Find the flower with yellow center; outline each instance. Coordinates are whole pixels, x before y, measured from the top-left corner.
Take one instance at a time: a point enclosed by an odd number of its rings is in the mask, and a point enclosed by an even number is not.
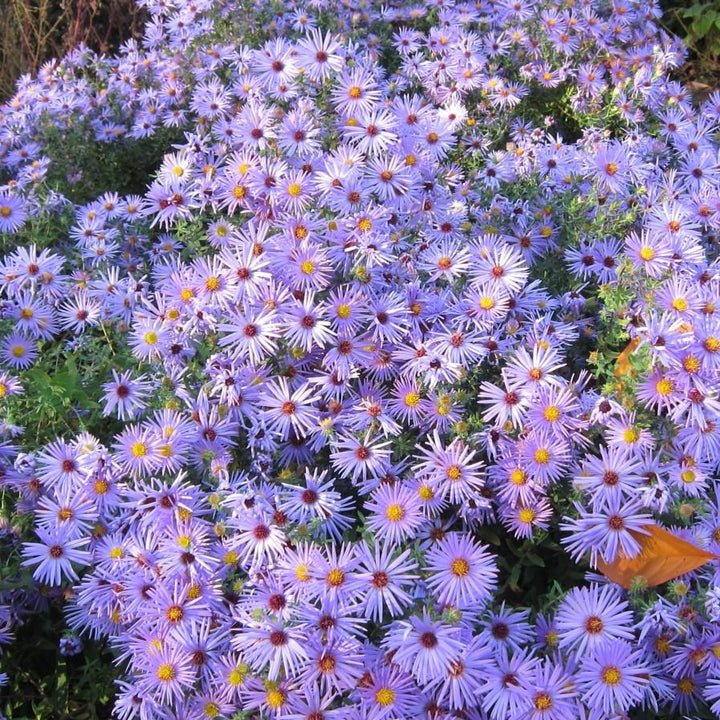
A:
[[[538,711],[543,712],[548,710],[553,706],[552,698],[546,693],[542,692],[535,695],[533,702],[534,706]]]
[[[548,449],[544,448],[539,448],[535,450],[533,457],[536,462],[541,465],[545,465],[549,463],[551,458],[551,455]]]
[[[532,524],[536,518],[536,514],[534,510],[530,508],[522,508],[518,514],[518,518],[521,523],[526,524]]]
[[[402,520],[405,516],[405,512],[402,506],[396,503],[392,503],[387,506],[385,513],[388,520],[392,522],[398,522]]]
[[[378,689],[375,693],[375,702],[382,707],[388,707],[394,703],[396,697],[395,693],[390,687],[385,686]]]
[[[656,390],[658,394],[663,397],[667,397],[672,393],[674,389],[673,384],[671,380],[667,378],[661,378],[656,384]]]
[[[131,455],[136,458],[144,457],[148,455],[148,449],[145,443],[141,441],[137,441],[131,445],[130,450]]]
[[[308,259],[301,262],[300,266],[300,270],[303,274],[307,275],[311,275],[315,272],[316,268],[315,263],[311,260]]]
[[[221,286],[221,282],[219,278],[215,276],[211,276],[206,279],[205,284],[205,289],[209,292],[215,292],[219,290]]]
[[[419,404],[420,400],[420,396],[417,392],[411,391],[406,394],[403,399],[406,406],[411,407],[415,407]]]
[[[654,259],[655,255],[654,249],[648,246],[644,246],[639,250],[639,255],[642,260],[648,262]]]
[[[421,485],[418,489],[417,493],[421,500],[428,501],[432,500],[436,496],[432,488],[426,485]]]
[[[341,319],[347,319],[351,316],[352,312],[351,307],[347,304],[343,303],[337,306],[336,313],[337,317]]]
[[[157,679],[163,682],[170,682],[175,679],[176,675],[176,671],[173,665],[169,663],[163,663],[157,668],[156,675]]]
[[[451,563],[450,567],[450,571],[455,577],[459,578],[463,578],[467,576],[470,572],[470,565],[466,559],[462,558],[455,558]]]
[[[453,482],[456,482],[462,478],[462,471],[460,467],[456,465],[452,465],[446,470],[446,475],[447,479]]]
[[[601,672],[601,678],[604,683],[611,686],[616,686],[621,682],[622,678],[622,674],[619,668],[615,666],[606,666]]]
[[[672,308],[678,312],[686,312],[689,307],[689,302],[684,298],[680,297],[674,299],[671,304]]]
[[[300,196],[302,192],[302,186],[297,183],[292,183],[287,187],[287,192],[291,197],[295,198]]]
[[[560,410],[557,406],[551,405],[546,407],[543,411],[543,416],[547,422],[554,422],[558,420],[560,416]]]
[[[266,699],[268,706],[274,710],[280,709],[285,705],[287,698],[284,692],[278,689],[273,689],[266,693]]]
[[[220,713],[220,706],[211,701],[206,703],[203,707],[203,714],[208,718],[213,719],[217,717]]]

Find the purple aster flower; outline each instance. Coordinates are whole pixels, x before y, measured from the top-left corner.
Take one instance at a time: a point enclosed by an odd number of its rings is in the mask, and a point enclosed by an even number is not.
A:
[[[397,668],[389,667],[383,667],[371,671],[369,682],[361,684],[357,691],[365,720],[398,720],[402,718],[418,716],[424,703],[422,695],[410,677]]]
[[[142,693],[150,693],[161,705],[168,705],[179,704],[183,699],[184,693],[192,687],[195,679],[195,672],[191,665],[189,655],[180,648],[168,645],[143,658],[143,674],[138,681],[138,686]]]
[[[625,712],[642,700],[649,682],[647,668],[642,662],[643,653],[622,640],[610,640],[598,645],[594,654],[582,658],[580,669],[576,676],[578,688],[582,695],[582,699],[591,710],[601,711],[607,716],[618,711]]]
[[[14,233],[22,226],[27,216],[26,206],[22,198],[14,195],[4,193],[0,195],[0,232]]]
[[[410,589],[417,577],[415,572],[418,568],[417,563],[410,558],[411,552],[408,548],[394,558],[395,548],[389,544],[376,543],[372,549],[364,541],[360,547],[358,558],[358,579],[364,583],[364,617],[380,622],[386,609],[393,617],[402,614],[406,608],[412,604],[412,599],[405,588]]]
[[[393,662],[400,666],[404,671],[411,674],[420,685],[441,681],[447,675],[451,663],[460,652],[463,646],[458,628],[453,627],[441,621],[434,620],[424,611],[422,617],[413,616],[406,620],[395,621],[389,628],[382,646],[392,653]]]
[[[88,544],[88,538],[74,538],[74,529],[66,527],[58,527],[47,530],[40,527],[36,529],[36,534],[41,541],[40,543],[33,542],[25,543],[23,551],[24,560],[21,564],[25,566],[36,566],[33,571],[33,577],[36,581],[55,586],[60,585],[64,579],[78,580],[78,575],[72,564],[85,566],[90,564],[91,555],[85,550],[79,549]]]
[[[105,406],[102,414],[106,416],[114,414],[121,420],[133,419],[146,408],[146,399],[151,388],[151,383],[147,381],[144,375],[133,379],[131,371],[127,370],[119,375],[113,367],[112,372],[114,381],[102,385],[105,392]]]
[[[559,646],[563,649],[571,649],[577,651],[581,657],[604,645],[608,640],[615,639],[633,640],[635,625],[632,612],[627,602],[620,598],[618,591],[611,585],[598,586],[594,584],[587,588],[574,588],[568,592],[562,601],[556,617],[556,625]]]
[[[546,661],[536,668],[535,675],[528,688],[528,700],[526,708],[528,720],[574,720],[578,717],[577,694],[570,675],[561,665],[555,665],[551,662]]]
[[[482,545],[477,545],[471,536],[460,533],[448,533],[443,540],[434,545],[427,553],[427,568],[432,574],[428,580],[428,586],[436,593],[435,597],[440,604],[460,606],[482,605],[489,599],[496,583],[497,569],[491,556]]]
[[[25,369],[33,365],[38,355],[37,345],[37,341],[29,339],[20,333],[15,332],[5,337],[0,348],[0,359],[5,363],[15,369]]]
[[[643,510],[642,502],[638,500],[623,502],[621,498],[614,498],[601,511],[589,513],[576,502],[576,509],[581,517],[561,524],[561,530],[571,535],[562,539],[562,543],[568,548],[572,556],[578,560],[589,551],[591,567],[596,567],[599,555],[607,563],[612,562],[620,552],[628,558],[636,556],[642,549],[630,531],[644,535],[650,534],[644,527],[653,523],[652,516],[638,511]]]
[[[232,642],[234,648],[241,651],[256,671],[262,671],[267,670],[269,679],[275,681],[281,674],[293,676],[306,663],[308,658],[303,635],[299,630],[280,623],[273,623],[258,627],[243,627],[241,631],[233,635]]]
[[[380,538],[392,544],[411,538],[425,521],[418,495],[407,485],[396,483],[392,485],[383,484],[374,490],[369,501],[364,505],[370,514],[367,521],[367,528]]]
[[[492,720],[503,720],[510,717],[519,717],[521,712],[527,712],[528,694],[539,663],[539,659],[530,654],[528,649],[511,655],[502,650],[496,657],[492,663],[488,663],[485,672],[485,682],[480,691],[483,698],[483,705],[487,709]]]
[[[390,459],[390,441],[371,440],[369,431],[362,440],[352,436],[346,436],[338,438],[337,447],[331,454],[333,466],[345,476],[356,480],[361,476],[364,482],[369,477],[376,478],[382,475]]]

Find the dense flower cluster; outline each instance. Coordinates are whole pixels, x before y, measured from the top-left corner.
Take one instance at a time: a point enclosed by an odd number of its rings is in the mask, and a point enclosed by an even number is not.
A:
[[[639,586],[635,597],[592,571],[622,555],[633,557],[649,524],[673,524],[677,533],[712,552],[720,552],[720,508],[713,479],[720,464],[720,277],[713,247],[720,223],[719,94],[697,109],[682,86],[668,77],[684,50],[657,27],[658,7],[643,0],[509,0],[386,5],[318,0],[302,5],[167,0],[146,3],[151,16],[143,39],[108,59],[81,48],[26,79],[0,113],[0,230],[11,239],[1,263],[2,318],[0,397],[6,406],[1,486],[17,495],[17,511],[34,519],[34,536],[22,545],[22,562],[39,584],[66,588],[68,628],[88,638],[109,638],[118,662],[117,718],[275,717],[279,720],[481,720],[558,720],[624,718],[633,709],[691,714],[706,706],[720,717],[720,579],[715,562],[685,576],[658,594]],[[105,374],[94,427],[77,423],[40,448],[11,410],[37,366],[51,351],[80,358],[103,336],[117,352]],[[102,193],[89,202],[73,202],[84,168],[63,166],[62,139],[120,147],[172,131],[177,133],[143,194]],[[540,546],[559,528],[562,552],[591,568],[586,584],[569,589],[546,608],[524,607],[507,600],[507,567],[500,566],[487,531]],[[634,343],[631,370],[603,368],[598,361],[619,336]],[[68,225],[57,246],[32,243],[34,221]],[[6,600],[0,611],[5,642],[20,611]],[[62,653],[82,653],[82,642],[69,638]]]

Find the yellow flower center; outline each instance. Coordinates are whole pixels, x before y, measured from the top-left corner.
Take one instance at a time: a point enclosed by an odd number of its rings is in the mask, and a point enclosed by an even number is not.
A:
[[[340,568],[336,568],[329,571],[327,575],[327,583],[332,587],[338,587],[343,584],[345,577],[344,573]]]
[[[341,319],[346,319],[350,317],[352,313],[351,307],[347,304],[343,304],[338,305],[336,312],[337,316]]]
[[[434,492],[432,488],[426,485],[421,485],[418,490],[418,495],[422,500],[427,501],[432,500],[435,496]]]
[[[705,339],[703,343],[704,349],[711,353],[719,352],[720,348],[720,339],[712,336]]]
[[[394,503],[387,506],[385,514],[388,520],[392,522],[398,522],[403,519],[405,515],[405,510],[398,504]]]
[[[295,572],[296,579],[301,582],[304,582],[310,579],[310,572],[308,567],[301,564],[296,567]]]
[[[701,364],[698,358],[692,355],[687,355],[683,360],[683,367],[685,371],[692,374],[697,373],[700,369]]]
[[[124,549],[120,546],[116,546],[111,549],[109,554],[111,559],[115,560],[122,559],[125,555]]]
[[[363,92],[361,88],[357,86],[351,86],[348,90],[348,94],[350,98],[354,99],[358,99],[362,97]]]
[[[288,194],[292,197],[299,197],[302,192],[302,186],[297,183],[293,183],[288,186],[287,190]]]
[[[395,692],[391,688],[387,687],[382,687],[376,691],[375,695],[375,699],[378,705],[382,707],[387,707],[394,703],[395,699]]]
[[[183,302],[188,302],[194,297],[194,293],[192,289],[188,288],[183,288],[180,292],[180,297]]]
[[[534,460],[539,464],[544,465],[549,463],[551,456],[549,451],[545,448],[538,448],[534,453]]]
[[[470,570],[470,566],[467,560],[463,558],[457,558],[452,561],[450,568],[451,573],[456,577],[460,578],[464,578],[469,574]]]
[[[552,405],[545,408],[543,412],[544,418],[549,422],[553,422],[557,421],[560,416],[560,411],[558,407]]]
[[[212,276],[206,279],[205,286],[206,290],[210,292],[214,292],[220,289],[221,283],[219,277]]]
[[[622,674],[618,668],[614,666],[608,666],[603,669],[601,673],[601,677],[603,682],[608,685],[614,686],[619,684],[622,678]]]
[[[688,301],[684,298],[675,298],[671,304],[672,308],[679,312],[684,312],[688,310],[689,305]]]
[[[629,428],[631,429],[626,429],[623,433],[623,441],[628,444],[633,444],[637,442],[639,438],[639,433],[635,429]]]
[[[171,682],[176,676],[176,672],[174,666],[168,663],[160,665],[156,671],[156,675],[157,679],[163,682]]]
[[[535,511],[530,508],[524,508],[519,511],[518,517],[520,521],[525,524],[531,524],[535,520],[536,516]]]
[[[495,301],[491,297],[485,296],[479,302],[480,308],[484,310],[488,310],[492,309],[495,305]]]
[[[158,343],[159,338],[156,332],[152,331],[148,331],[144,336],[144,340],[146,344],[150,345],[154,345]]]
[[[0,209],[0,215],[5,218],[9,217],[12,213],[11,207],[7,206],[2,206]]]
[[[534,698],[534,705],[537,711],[545,711],[550,709],[553,705],[551,697],[546,693],[538,693]]]
[[[220,712],[220,707],[216,703],[212,702],[207,702],[203,707],[203,712],[205,716],[212,719],[218,716]]]
[[[266,696],[267,702],[270,708],[277,709],[281,708],[285,704],[286,700],[286,696],[282,691],[277,689],[273,689],[268,692]]]
[[[108,492],[109,488],[109,483],[105,480],[96,480],[93,485],[93,491],[98,495],[103,495]]]
[[[138,458],[147,456],[147,447],[144,442],[139,441],[132,444],[130,450],[132,456]]]
[[[645,261],[649,261],[653,260],[655,256],[655,252],[652,247],[644,246],[640,249],[639,254],[640,258]]]
[[[520,469],[516,469],[511,472],[509,476],[510,482],[517,486],[521,486],[525,484],[527,479],[526,473]]]
[[[310,275],[315,272],[316,266],[313,261],[308,259],[303,261],[300,265],[300,269],[302,273],[306,275]]]
[[[177,605],[171,605],[166,611],[166,617],[169,622],[174,623],[180,622],[184,616],[184,612],[181,606]]]
[[[659,395],[664,397],[670,395],[673,391],[673,385],[672,381],[666,378],[663,378],[656,383],[656,390]]]
[[[454,482],[460,480],[462,476],[462,471],[460,467],[456,465],[452,465],[446,470],[446,475],[448,479]]]
[[[690,470],[686,470],[681,473],[681,481],[687,484],[693,483],[696,478],[696,475],[694,471]]]
[[[404,399],[404,403],[409,407],[415,407],[419,404],[420,400],[420,395],[416,392],[410,392],[405,395]]]
[[[368,218],[363,218],[357,222],[357,228],[362,232],[369,232],[372,228],[372,221]]]

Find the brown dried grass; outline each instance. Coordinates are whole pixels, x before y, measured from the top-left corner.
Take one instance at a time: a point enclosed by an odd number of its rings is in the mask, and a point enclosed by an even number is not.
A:
[[[23,73],[35,73],[44,62],[54,57],[59,57],[83,42],[98,52],[110,52],[130,37],[140,37],[145,12],[132,0],[0,0],[0,100],[12,96],[16,79]]]

